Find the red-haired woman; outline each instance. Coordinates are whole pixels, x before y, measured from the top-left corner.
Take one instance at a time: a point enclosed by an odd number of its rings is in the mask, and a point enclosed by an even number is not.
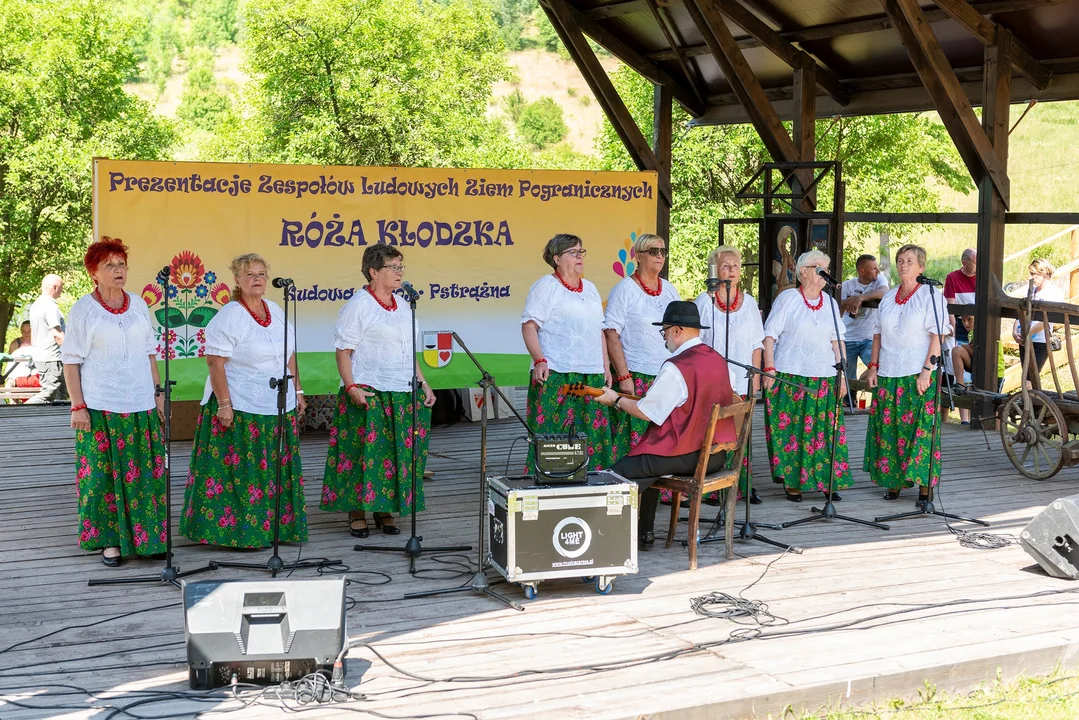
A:
[[[90,245],[83,262],[95,285],[93,292],[80,298],[70,310],[62,353],[65,378],[71,399],[71,427],[76,430],[76,476],[79,495],[79,544],[85,550],[103,549],[102,560],[106,566],[117,567],[125,555],[153,556],[164,552],[166,527],[164,470],[165,452],[161,422],[163,418],[163,398],[156,389],[160,384],[156,359],[156,339],[146,303],[124,290],[127,278],[127,247],[119,240],[105,237]]]

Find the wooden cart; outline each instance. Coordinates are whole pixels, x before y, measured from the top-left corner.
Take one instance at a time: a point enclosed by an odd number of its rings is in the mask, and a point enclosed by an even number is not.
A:
[[[1025,345],[1022,382],[1019,391],[999,398],[998,415],[1001,438],[1006,453],[1017,470],[1029,478],[1040,480],[1051,478],[1063,467],[1079,465],[1079,399],[1075,391],[1063,392],[1060,381],[1063,368],[1059,368],[1050,346],[1049,361],[1054,390],[1042,387],[1038,372],[1031,367],[1035,362],[1029,328],[1031,322],[1041,322],[1048,328],[1050,319],[1055,320],[1055,329],[1063,328],[1062,343],[1067,355],[1067,368],[1074,386],[1079,388],[1079,373],[1076,368],[1071,325],[1079,320],[1079,306],[1067,303],[1032,300],[1033,286],[1031,282],[1026,298],[1001,297],[1001,307],[1011,307],[1017,312]]]

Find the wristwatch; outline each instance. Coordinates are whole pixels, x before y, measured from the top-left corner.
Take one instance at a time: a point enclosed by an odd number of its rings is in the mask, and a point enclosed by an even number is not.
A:
[[[619,403],[621,399],[623,399],[621,395],[619,395],[613,403],[613,407],[619,410],[621,410]]]

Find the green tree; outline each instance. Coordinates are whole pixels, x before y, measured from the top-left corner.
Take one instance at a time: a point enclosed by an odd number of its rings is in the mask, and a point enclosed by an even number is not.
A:
[[[525,140],[538,149],[542,149],[560,142],[567,136],[568,129],[564,120],[563,111],[560,105],[550,97],[544,96],[536,101],[528,104],[521,109],[517,121],[517,128]]]
[[[250,81],[245,106],[234,112],[216,139],[202,150],[204,156],[219,159],[363,165],[466,165],[497,138],[501,126],[485,119],[493,83],[508,76],[502,46],[488,6],[478,0],[453,0],[444,4],[427,0],[251,0],[244,5],[244,48]]]
[[[130,19],[119,16],[107,0],[6,0],[0,6],[0,328],[6,328],[19,297],[34,292],[46,272],[66,272],[78,267],[90,231],[92,158],[98,156],[155,159],[164,157],[175,138],[170,124],[154,115],[146,104],[124,91],[124,80],[138,74],[137,55],[126,41],[133,29]]]
[[[847,212],[902,211],[938,212],[947,209],[928,181],[934,181],[965,193],[974,187],[944,128],[928,115],[887,115],[818,121],[816,130],[819,159],[841,159],[847,188],[846,207]],[[716,243],[719,218],[760,217],[762,206],[733,198],[735,194],[763,163],[772,160],[750,125],[684,127],[689,115],[675,108],[672,153],[672,183],[674,199],[671,216],[671,243],[670,276],[684,296],[693,296],[703,289],[703,260]],[[628,68],[621,68],[612,75],[617,89],[645,136],[651,137],[653,122],[653,85]],[[612,126],[606,121],[595,143],[603,170],[636,170]],[[846,232],[849,255],[856,255],[858,242],[874,231],[885,230],[897,237],[907,236],[920,228],[913,226],[851,224]],[[819,189],[818,202],[826,208],[832,191],[829,178]],[[752,255],[756,253],[756,236],[739,243]]]
[[[218,125],[222,116],[229,110],[230,103],[229,96],[219,85],[215,76],[214,55],[209,49],[200,47],[188,51],[188,70],[185,80],[181,103],[177,110],[178,118],[202,130],[213,131]]]

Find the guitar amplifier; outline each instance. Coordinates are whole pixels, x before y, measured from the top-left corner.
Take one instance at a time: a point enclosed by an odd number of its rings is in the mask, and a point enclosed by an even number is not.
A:
[[[565,434],[541,434],[535,436],[535,455],[537,478],[538,484],[551,485],[583,484],[587,481],[587,438],[583,433]]]
[[[530,477],[490,477],[488,483],[489,539],[492,564],[508,581],[534,585],[542,579],[602,576],[606,578],[637,572],[637,485],[612,472],[587,472],[586,484],[574,486],[543,486]]]

